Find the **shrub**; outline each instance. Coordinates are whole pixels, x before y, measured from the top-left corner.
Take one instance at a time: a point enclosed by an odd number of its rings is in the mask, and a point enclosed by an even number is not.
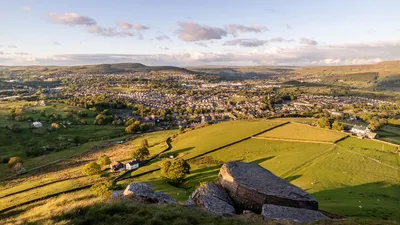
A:
[[[90,189],[90,190],[93,194],[101,197],[108,198],[112,193],[113,188],[113,184],[112,181],[106,181],[98,183],[97,183],[93,185]]]
[[[101,169],[100,165],[95,162],[92,162],[85,164],[83,168],[82,169],[82,173],[86,175],[92,175],[99,174],[101,173]]]
[[[109,165],[111,162],[110,158],[108,156],[104,155],[102,156],[100,156],[97,161],[98,164],[101,165],[106,166],[104,165]]]
[[[190,165],[183,159],[176,159],[174,160],[167,160],[162,162],[161,165],[161,176],[168,179],[169,181],[170,182],[174,184],[178,184],[182,182],[186,175],[190,173]]]
[[[332,123],[332,129],[340,131],[344,130],[344,124],[336,120]]]

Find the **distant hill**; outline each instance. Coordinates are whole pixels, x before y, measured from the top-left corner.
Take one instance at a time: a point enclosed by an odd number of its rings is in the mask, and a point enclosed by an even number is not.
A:
[[[185,67],[192,71],[200,72],[200,73],[216,75],[222,78],[227,79],[244,79],[242,78],[251,79],[261,79],[273,76],[294,74],[296,67],[286,66],[201,66],[197,67]]]
[[[18,66],[4,67],[0,66],[0,74],[2,70],[4,75],[4,73],[16,76],[36,75],[59,74],[79,73],[82,74],[96,74],[100,73],[105,74],[113,74],[135,72],[174,72],[195,73],[186,69],[177,67],[169,66],[148,66],[138,63],[121,63],[119,64],[106,64],[94,65],[72,66]]]
[[[326,83],[340,83],[352,86],[394,90],[396,91],[400,91],[400,61],[388,61],[375,64],[367,65],[336,66],[326,66],[306,67],[298,68],[295,73],[297,78],[305,78],[312,77],[319,78]]]

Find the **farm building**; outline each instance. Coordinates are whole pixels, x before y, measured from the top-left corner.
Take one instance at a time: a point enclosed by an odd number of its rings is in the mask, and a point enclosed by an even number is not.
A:
[[[36,128],[40,128],[44,125],[40,122],[34,122],[33,121],[32,126]]]
[[[129,170],[127,171],[132,170],[139,168],[140,162],[138,161],[131,161],[127,163],[126,164],[125,166],[126,170]]]
[[[350,132],[359,137],[367,137],[371,139],[377,138],[378,136],[377,134],[372,132],[368,127],[359,126],[355,125],[350,131]]]
[[[110,169],[114,172],[117,172],[122,171],[126,168],[124,168],[124,164],[120,163],[122,162],[116,161],[114,162],[110,165]]]

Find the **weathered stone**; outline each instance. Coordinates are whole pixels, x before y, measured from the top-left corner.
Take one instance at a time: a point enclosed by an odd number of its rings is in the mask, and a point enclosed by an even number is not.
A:
[[[265,204],[270,204],[309,209],[316,210],[318,209],[318,203],[315,198],[303,190],[274,175],[274,174],[258,165],[249,163],[235,162],[227,162],[221,168],[219,174],[219,182],[222,186],[229,194],[231,198],[238,207],[243,210],[247,209],[257,213],[261,213],[262,205]]]
[[[196,204],[198,206],[205,208],[209,212],[215,215],[220,216],[231,216],[235,214],[235,209],[231,200],[229,196],[220,185],[214,184],[207,184],[195,190],[192,194],[191,198]]]
[[[280,206],[269,204],[264,204],[262,208],[262,216],[263,214],[265,220],[269,220],[273,219],[280,220],[292,220],[298,223],[310,223],[319,220],[330,219],[322,213],[321,212],[307,209],[299,208],[288,207],[284,206]]]
[[[184,202],[184,206],[192,207],[196,206],[196,204],[190,196],[188,200]]]
[[[109,197],[112,199],[121,198],[123,196],[123,192],[125,191],[119,190],[112,192],[111,196]]]
[[[130,183],[124,191],[122,195],[132,197],[139,201],[146,203],[156,203],[171,204],[175,204],[178,202],[177,201],[165,193],[153,191],[151,185],[146,183]]]

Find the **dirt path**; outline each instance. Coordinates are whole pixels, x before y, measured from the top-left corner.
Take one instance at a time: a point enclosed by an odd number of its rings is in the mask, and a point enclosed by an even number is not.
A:
[[[319,141],[303,140],[294,139],[280,138],[274,138],[266,137],[254,136],[251,138],[256,139],[263,139],[268,140],[283,141],[294,142],[311,143],[328,144],[333,144],[331,145],[335,144],[333,142],[323,141]]]

